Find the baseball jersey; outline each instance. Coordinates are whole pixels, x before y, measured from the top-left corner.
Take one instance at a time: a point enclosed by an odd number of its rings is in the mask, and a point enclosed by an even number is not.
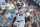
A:
[[[18,11],[17,9],[15,12],[17,19],[16,17],[16,21],[26,20],[23,18],[25,17],[25,13],[26,9],[22,9]]]

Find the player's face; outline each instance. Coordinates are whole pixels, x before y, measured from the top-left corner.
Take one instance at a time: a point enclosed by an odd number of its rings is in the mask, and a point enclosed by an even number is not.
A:
[[[18,8],[21,8],[21,6],[18,6]]]

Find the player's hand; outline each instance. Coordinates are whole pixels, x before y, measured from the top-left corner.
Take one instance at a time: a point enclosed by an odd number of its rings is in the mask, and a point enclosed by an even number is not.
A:
[[[14,22],[15,27],[17,24],[17,22]]]
[[[26,18],[29,16],[25,15]]]

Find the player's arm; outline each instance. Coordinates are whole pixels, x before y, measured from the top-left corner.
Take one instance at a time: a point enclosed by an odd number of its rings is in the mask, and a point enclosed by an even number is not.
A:
[[[14,13],[15,12],[13,16],[13,20],[12,22],[13,24],[16,20],[17,15],[17,11],[15,9]]]

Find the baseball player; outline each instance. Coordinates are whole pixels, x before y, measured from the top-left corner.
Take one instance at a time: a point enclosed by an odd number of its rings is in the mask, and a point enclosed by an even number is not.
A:
[[[22,4],[17,3],[19,4],[17,4],[18,10],[15,11],[16,17],[17,27],[24,27],[25,23],[25,13],[26,9],[22,9]]]

